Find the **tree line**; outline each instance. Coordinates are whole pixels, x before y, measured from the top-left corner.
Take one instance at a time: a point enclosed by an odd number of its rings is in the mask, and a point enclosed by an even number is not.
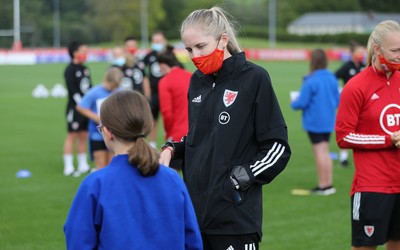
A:
[[[147,20],[149,34],[156,30],[163,30],[169,39],[179,39],[179,30],[181,22],[191,11],[201,8],[209,8],[215,5],[223,7],[239,24],[242,33],[249,37],[268,38],[268,10],[269,0],[160,0],[47,0],[20,0],[20,13],[21,37],[24,47],[53,47],[54,35],[54,6],[57,1],[59,5],[60,29],[60,43],[63,47],[70,41],[76,39],[92,44],[105,44],[115,42],[120,42],[128,35],[136,36],[139,40],[141,33],[141,20],[142,2],[147,2]],[[276,8],[277,40],[284,39],[297,39],[293,36],[288,36],[286,29],[287,25],[305,13],[310,12],[360,11],[365,12],[373,11],[378,12],[400,12],[400,7],[397,0],[378,1],[374,0],[345,0],[341,1],[331,0],[276,0]],[[13,0],[0,0],[0,30],[13,29]],[[0,37],[0,48],[11,48],[13,37]]]

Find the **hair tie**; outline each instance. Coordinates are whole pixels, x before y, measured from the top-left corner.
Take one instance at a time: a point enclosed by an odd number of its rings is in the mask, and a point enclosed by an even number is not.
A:
[[[143,138],[146,136],[143,134],[139,134],[135,136],[134,135],[133,139],[136,140],[139,138]]]

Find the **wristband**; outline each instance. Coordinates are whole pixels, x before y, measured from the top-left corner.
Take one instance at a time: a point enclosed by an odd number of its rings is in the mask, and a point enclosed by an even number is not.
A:
[[[162,152],[166,150],[170,150],[171,154],[171,158],[175,157],[174,156],[174,149],[172,147],[168,146],[167,147],[163,147],[162,150]]]
[[[169,149],[171,152],[172,158],[174,157],[175,147],[173,143],[171,142],[166,142],[162,147],[162,151],[167,150],[165,149]]]

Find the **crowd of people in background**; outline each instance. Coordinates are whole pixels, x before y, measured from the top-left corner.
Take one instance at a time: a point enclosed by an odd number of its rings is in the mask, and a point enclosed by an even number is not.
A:
[[[87,56],[87,45],[79,42],[71,42],[67,49],[72,61],[63,72],[68,93],[66,113],[67,131],[63,150],[64,176],[77,176],[94,171],[82,183],[74,200],[64,228],[68,249],[117,247],[128,248],[138,244],[143,248],[154,249],[161,245],[166,249],[259,249],[262,233],[262,187],[272,181],[285,169],[291,155],[286,124],[268,72],[261,67],[247,60],[237,41],[235,28],[221,7],[192,11],[183,21],[180,32],[181,39],[196,70],[190,73],[177,58],[165,35],[159,30],[151,35],[151,49],[142,59],[137,56],[138,47],[135,37],[127,37],[121,46],[112,48],[112,62],[105,71],[103,81],[94,87],[89,70],[84,64]],[[332,195],[336,193],[333,181],[333,162],[330,147],[330,136],[336,131],[336,141],[340,148],[339,159],[341,166],[347,167],[350,161],[348,149],[352,149],[355,172],[351,192],[352,249],[373,249],[385,243],[388,250],[400,250],[400,167],[398,162],[400,143],[400,125],[390,120],[391,116],[399,115],[392,110],[400,107],[400,25],[393,21],[384,21],[375,28],[368,42],[366,59],[364,47],[352,41],[350,45],[350,58],[333,73],[328,68],[328,59],[324,49],[315,49],[311,51],[309,72],[303,79],[299,96],[291,101],[291,108],[302,111],[302,124],[312,145],[317,173],[317,186],[308,191],[318,195]],[[165,144],[158,150],[157,142],[160,112],[164,130]],[[96,167],[92,170],[88,161],[87,150]],[[140,242],[132,239],[128,234],[139,235]],[[168,166],[178,171],[182,170],[183,182],[179,175]],[[74,151],[77,156],[77,168],[74,164]],[[102,184],[112,188],[108,190],[102,189]],[[148,239],[146,232],[152,232],[152,237]],[[137,220],[136,216],[144,216],[142,220]],[[340,80],[344,86],[341,91]]]
[[[85,65],[88,49],[87,45],[74,41],[69,44],[69,51],[71,62],[66,69],[64,76],[68,92],[67,115],[67,126],[68,132],[64,145],[64,176],[78,176],[104,167],[110,162],[111,156],[106,147],[100,134],[96,129],[99,119],[99,104],[110,94],[114,91],[123,90],[135,90],[144,95],[149,102],[153,117],[153,127],[148,137],[151,146],[157,149],[157,141],[160,110],[159,87],[159,81],[165,75],[169,75],[164,81],[162,94],[169,97],[163,99],[163,122],[166,136],[172,139],[182,138],[187,132],[187,109],[181,108],[188,103],[183,100],[184,93],[188,88],[191,73],[185,70],[175,55],[174,48],[168,44],[165,36],[162,31],[157,31],[152,34],[151,47],[145,57],[139,57],[136,37],[130,36],[125,38],[123,45],[114,47],[111,51],[111,63],[103,82],[90,91],[90,97],[83,97],[93,86],[90,76],[89,70]],[[117,85],[115,83],[117,70],[111,70],[113,67],[123,73]],[[77,150],[78,167],[74,168],[74,154]],[[172,119],[171,113],[179,114],[179,121]],[[163,66],[160,67],[158,60],[159,54],[163,59]],[[170,82],[169,78],[179,79],[179,83]],[[89,160],[94,161],[95,168],[91,169]],[[91,156],[87,159],[87,150]],[[176,71],[176,67],[183,69]],[[172,83],[177,89],[170,86]]]

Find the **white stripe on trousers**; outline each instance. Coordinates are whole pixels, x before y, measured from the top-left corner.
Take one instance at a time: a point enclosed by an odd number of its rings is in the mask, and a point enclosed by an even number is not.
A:
[[[245,246],[245,250],[256,250],[255,243],[249,243],[251,244],[246,244]]]

